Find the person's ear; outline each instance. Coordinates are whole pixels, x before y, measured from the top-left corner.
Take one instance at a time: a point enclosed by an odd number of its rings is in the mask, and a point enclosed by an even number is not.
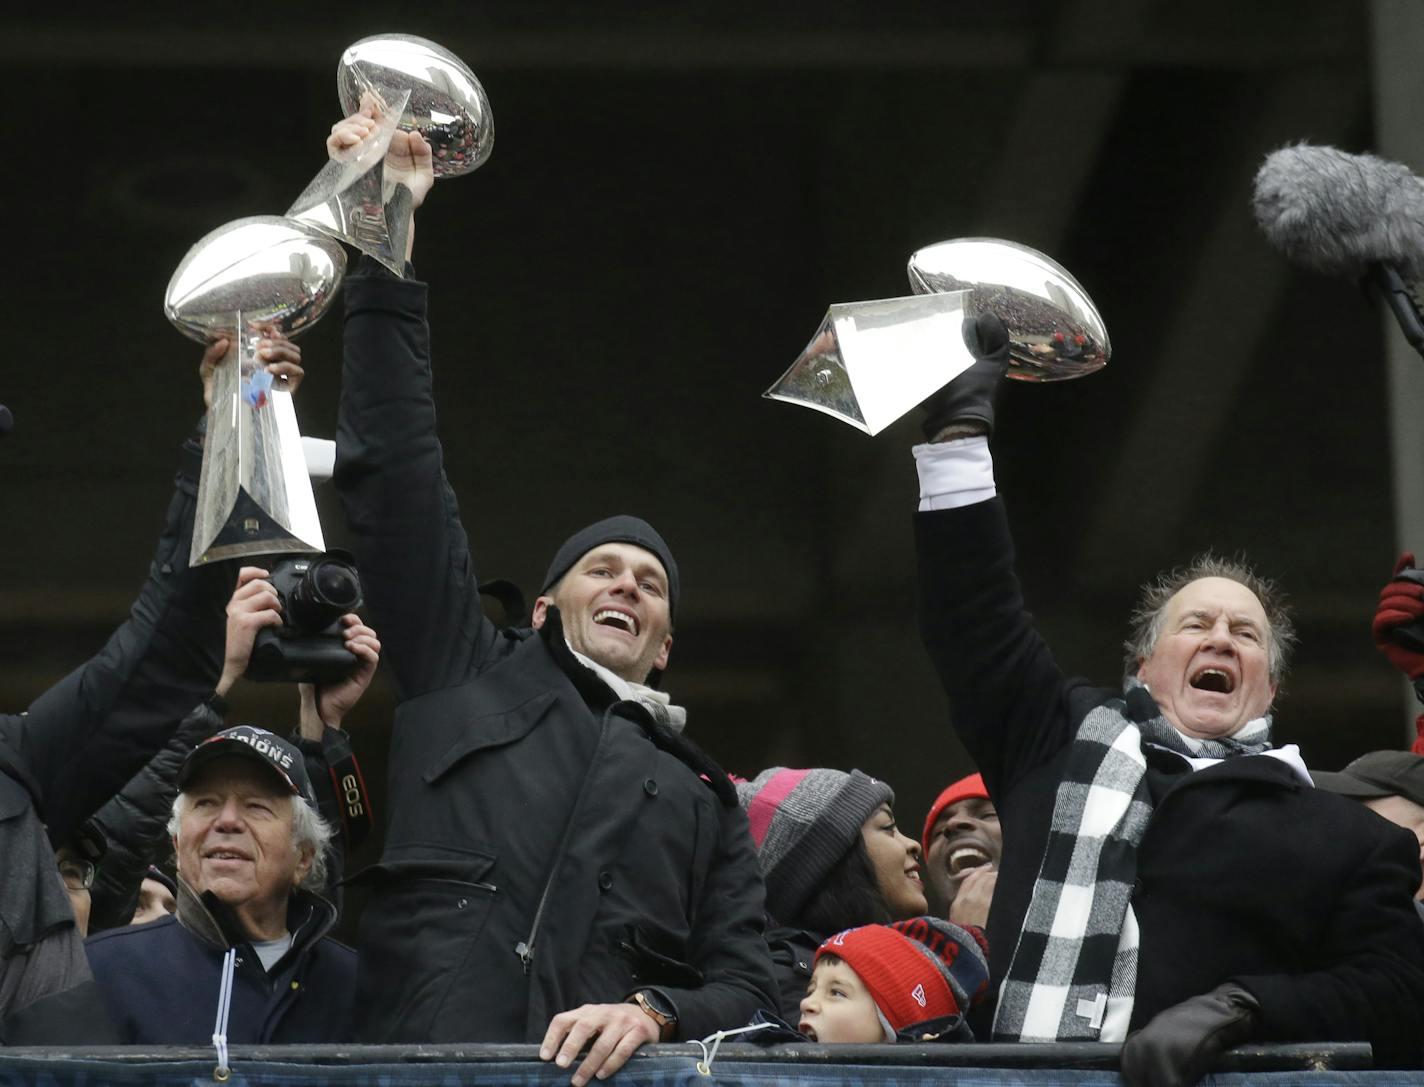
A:
[[[301,851],[293,878],[293,886],[299,886],[310,871],[314,860],[315,851],[311,845],[306,845]]]
[[[665,636],[660,652],[653,663],[653,667],[660,671],[665,669],[668,663],[671,648],[673,641],[672,634]]]
[[[548,608],[554,605],[553,597],[541,594],[534,602],[531,618],[531,627],[536,630],[541,629],[547,619]]]

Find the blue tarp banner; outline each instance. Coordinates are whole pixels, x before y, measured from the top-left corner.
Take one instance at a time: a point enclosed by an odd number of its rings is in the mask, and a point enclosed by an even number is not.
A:
[[[534,1087],[567,1087],[571,1071],[536,1062],[295,1064],[269,1061],[235,1061],[226,1082],[215,1079],[213,1062],[112,1062],[67,1058],[5,1056],[0,1050],[0,1087],[249,1087],[311,1087],[328,1084],[341,1087],[457,1087],[507,1085]],[[928,1087],[951,1083],[959,1087],[1000,1087],[1004,1085],[1084,1085],[1088,1087],[1119,1087],[1121,1080],[1115,1072],[1095,1070],[1023,1069],[982,1069],[951,1067],[735,1061],[717,1062],[705,1075],[694,1058],[636,1057],[609,1082],[610,1087],[774,1087],[862,1084],[872,1087]],[[1348,1085],[1415,1087],[1422,1081],[1418,1072],[1343,1071],[1306,1072],[1298,1071],[1231,1073],[1208,1077],[1203,1083],[1215,1087],[1263,1087],[1305,1084],[1309,1087],[1344,1087]]]

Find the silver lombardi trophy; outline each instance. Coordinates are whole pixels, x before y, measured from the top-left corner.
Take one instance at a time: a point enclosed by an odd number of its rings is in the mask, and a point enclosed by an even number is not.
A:
[[[165,295],[165,313],[179,330],[199,342],[227,336],[229,353],[216,370],[201,472],[190,563],[194,565],[232,557],[285,552],[320,552],[325,549],[290,392],[273,381],[256,349],[258,341],[271,329],[293,337],[317,320],[331,302],[345,270],[345,256],[338,243],[292,220],[268,216],[237,220],[215,230],[193,246],[174,272]]]
[[[468,66],[448,50],[423,38],[396,33],[365,38],[346,49],[338,67],[338,94],[346,114],[356,113],[365,94],[373,96],[380,108],[378,128],[364,141],[328,162],[286,214],[358,249],[401,276],[411,213],[409,189],[386,178],[382,163],[395,128],[419,131],[432,148],[434,174],[438,179],[467,173],[479,167],[491,154],[494,135],[492,112],[483,88]]]
[[[914,253],[907,266],[913,296],[832,305],[812,341],[764,396],[817,409],[873,436],[974,364],[962,336],[963,320],[991,312],[999,316],[1010,334],[1009,377],[1036,382],[1071,379],[1104,367],[1111,354],[1106,328],[1096,308],[1074,277],[1049,257],[1016,243],[997,239],[969,238],[937,243]]]

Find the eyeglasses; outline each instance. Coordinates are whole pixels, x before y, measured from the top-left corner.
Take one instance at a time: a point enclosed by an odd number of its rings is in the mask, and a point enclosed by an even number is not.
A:
[[[59,873],[67,889],[71,891],[85,890],[92,886],[96,872],[96,865],[91,861],[86,859],[70,858],[58,862]]]

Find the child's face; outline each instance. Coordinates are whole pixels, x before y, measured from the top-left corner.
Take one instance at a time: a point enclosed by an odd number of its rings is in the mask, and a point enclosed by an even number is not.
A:
[[[885,1040],[875,1004],[857,974],[844,961],[823,957],[816,966],[805,998],[801,1001],[799,1031],[815,1041],[823,1043],[879,1043]]]

